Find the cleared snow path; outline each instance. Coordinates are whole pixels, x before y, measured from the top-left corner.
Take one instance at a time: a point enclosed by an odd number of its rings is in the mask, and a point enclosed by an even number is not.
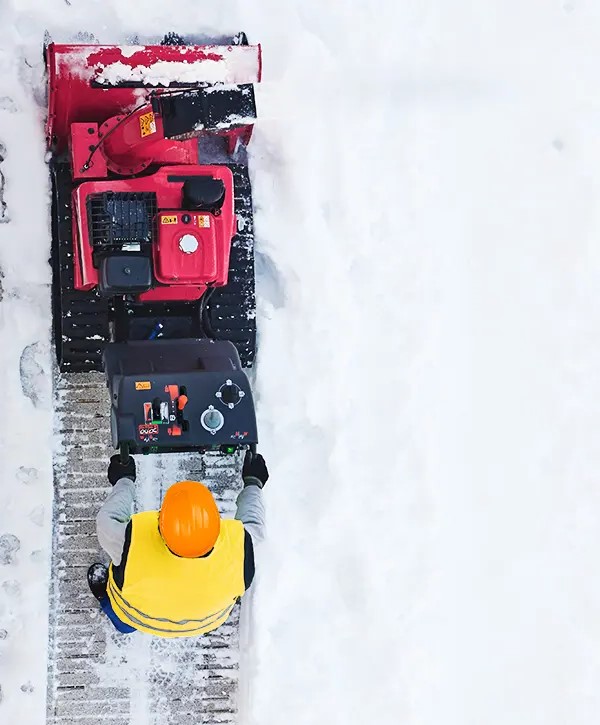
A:
[[[229,622],[214,633],[202,638],[179,640],[162,640],[139,633],[120,635],[100,611],[85,582],[87,568],[94,561],[106,561],[106,556],[99,551],[95,530],[95,515],[107,493],[106,464],[109,454],[109,415],[107,394],[103,374],[61,376],[57,381],[56,398],[55,510],[52,567],[53,574],[50,631],[48,701],[48,725],[103,725],[162,725],[232,723],[237,722],[238,641],[236,611]],[[168,486],[174,481],[187,478],[206,481],[216,495],[221,511],[233,516],[235,491],[240,486],[238,461],[212,460],[205,467],[199,459],[189,456],[157,456],[138,461],[137,510],[156,508]]]

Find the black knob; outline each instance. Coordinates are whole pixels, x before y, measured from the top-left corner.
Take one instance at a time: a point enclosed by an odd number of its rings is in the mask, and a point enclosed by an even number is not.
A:
[[[191,216],[188,214],[183,214],[181,218],[182,222],[185,224],[189,224],[191,221]]]
[[[226,385],[221,388],[221,397],[222,401],[226,404],[235,404],[239,401],[240,397],[240,390],[238,386],[232,384],[230,385]]]

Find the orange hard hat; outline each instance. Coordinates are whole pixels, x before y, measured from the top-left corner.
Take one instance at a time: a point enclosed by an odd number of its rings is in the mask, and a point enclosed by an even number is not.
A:
[[[220,531],[220,515],[215,501],[209,489],[201,483],[194,481],[182,481],[172,485],[165,494],[159,516],[159,530],[168,548],[176,555],[187,558],[196,558],[208,553],[214,546]]]

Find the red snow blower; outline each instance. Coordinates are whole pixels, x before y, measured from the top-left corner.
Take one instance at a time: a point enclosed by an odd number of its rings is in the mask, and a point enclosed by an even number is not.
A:
[[[231,453],[238,445],[256,443],[256,426],[251,393],[242,367],[251,367],[256,350],[252,201],[245,149],[251,136],[256,113],[253,85],[261,77],[261,49],[240,34],[227,45],[166,44],[157,46],[47,45],[46,54],[49,94],[46,131],[52,180],[53,292],[54,335],[58,364],[63,373],[105,370],[113,404],[113,442],[129,451],[204,450],[221,446]]]

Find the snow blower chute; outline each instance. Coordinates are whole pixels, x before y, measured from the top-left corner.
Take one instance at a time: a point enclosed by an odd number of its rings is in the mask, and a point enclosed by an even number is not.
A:
[[[113,442],[123,453],[221,450],[228,453],[257,442],[253,401],[243,367],[251,367],[256,350],[252,201],[245,151],[256,115],[253,84],[261,79],[261,51],[241,34],[229,45],[102,46],[49,44],[45,50],[49,88],[49,107],[46,134],[51,155],[53,246],[53,293],[54,339],[61,372],[105,371],[113,408],[112,425]]]

